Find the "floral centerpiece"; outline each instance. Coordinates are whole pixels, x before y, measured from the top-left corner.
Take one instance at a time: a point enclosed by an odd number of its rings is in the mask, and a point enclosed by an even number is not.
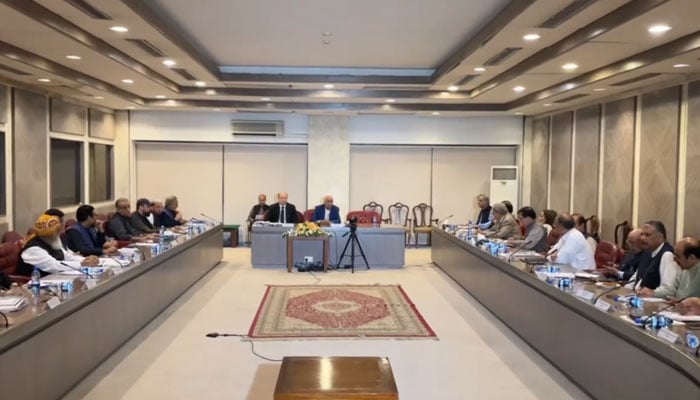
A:
[[[324,231],[320,226],[313,222],[304,222],[296,225],[295,229],[289,230],[283,233],[283,237],[319,237],[332,236],[329,232]]]

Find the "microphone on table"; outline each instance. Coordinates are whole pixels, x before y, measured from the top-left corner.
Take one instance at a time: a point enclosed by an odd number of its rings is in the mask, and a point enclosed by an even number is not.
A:
[[[220,224],[218,220],[203,213],[201,213],[199,214],[212,222],[216,225]]]
[[[508,258],[508,262],[511,262],[516,254],[518,252],[531,243],[531,241],[525,241],[519,245],[510,255]]]
[[[446,224],[447,221],[455,215],[452,214],[450,215],[444,219],[440,222],[438,223],[438,227],[443,226],[441,225]]]
[[[80,273],[85,275],[89,278],[95,278],[88,272],[84,271],[80,268],[77,268],[70,265],[62,261],[61,260],[60,264],[69,268],[76,271],[80,272]]]
[[[117,262],[118,265],[122,268],[127,268],[131,266],[134,262],[133,258],[130,258],[129,263],[125,265],[122,265],[121,260],[113,256],[109,255],[107,255],[107,257]]]

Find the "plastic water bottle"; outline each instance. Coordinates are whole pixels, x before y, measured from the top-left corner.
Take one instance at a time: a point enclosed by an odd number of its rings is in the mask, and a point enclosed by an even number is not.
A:
[[[377,221],[376,214],[373,214],[372,221],[373,227],[376,228],[378,227],[378,223]]]
[[[159,232],[159,234],[162,240],[163,235],[164,237],[165,231],[165,227],[163,226],[161,226]]]
[[[38,268],[35,266],[31,275],[30,286],[33,297],[33,301],[35,305],[38,301],[40,295],[40,291],[41,281],[40,283],[41,274]]]
[[[694,349],[698,348],[700,345],[700,341],[696,335],[691,331],[686,332],[686,344],[688,348]]]

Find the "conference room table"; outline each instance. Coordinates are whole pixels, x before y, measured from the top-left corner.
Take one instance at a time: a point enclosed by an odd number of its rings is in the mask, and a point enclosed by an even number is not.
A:
[[[405,263],[405,230],[403,226],[386,224],[378,227],[366,226],[358,226],[356,232],[358,241],[364,252],[370,267],[389,268],[402,268]],[[252,228],[251,241],[251,259],[253,267],[272,268],[287,268],[287,239],[283,237],[283,233],[295,228],[293,224],[273,224],[259,225],[255,224]],[[344,260],[338,260],[350,237],[350,227],[339,224],[321,228],[331,235],[330,240],[330,264],[333,266],[349,264],[352,246],[348,246]],[[315,262],[323,259],[323,247],[321,242],[315,241],[293,241],[293,263],[303,262],[306,256],[312,257]],[[355,268],[358,270],[366,268],[358,246],[355,246]]]
[[[57,399],[66,393],[221,261],[223,257],[221,225],[207,227],[188,238],[180,236],[171,243],[171,248],[157,255],[123,268],[113,267],[94,277],[72,275],[75,289],[65,297],[42,294],[37,303],[29,299],[30,304],[17,312],[6,313],[10,323],[9,329],[4,328],[4,321],[0,321],[0,397],[11,399]],[[22,288],[12,288],[9,294],[27,292]]]
[[[518,261],[513,262],[494,256],[438,228],[433,228],[432,260],[467,292],[589,395],[598,399],[700,399],[700,363],[695,351],[685,346],[685,334],[689,329],[700,336],[699,325],[674,324],[666,329],[644,329],[633,324],[626,316],[630,311],[614,298],[631,293],[628,289],[611,287],[606,284],[575,278],[573,286],[560,288],[539,278],[532,272],[533,266]],[[646,301],[642,313],[647,316],[667,306],[663,303]],[[678,335],[674,345],[669,341]]]

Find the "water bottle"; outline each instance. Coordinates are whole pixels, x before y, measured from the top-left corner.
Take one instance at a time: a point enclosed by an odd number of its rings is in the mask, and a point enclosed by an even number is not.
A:
[[[31,275],[30,286],[33,297],[33,299],[35,306],[38,301],[40,294],[40,288],[41,284],[40,282],[41,274],[38,268],[35,266]]]
[[[631,307],[636,308],[642,308],[644,304],[644,300],[638,297],[634,296],[634,297],[629,298],[629,303]]]
[[[376,228],[378,227],[378,223],[377,221],[376,214],[373,214],[372,221],[373,227]]]
[[[160,237],[162,238],[164,236],[165,232],[165,227],[163,226],[161,226],[159,232]]]

